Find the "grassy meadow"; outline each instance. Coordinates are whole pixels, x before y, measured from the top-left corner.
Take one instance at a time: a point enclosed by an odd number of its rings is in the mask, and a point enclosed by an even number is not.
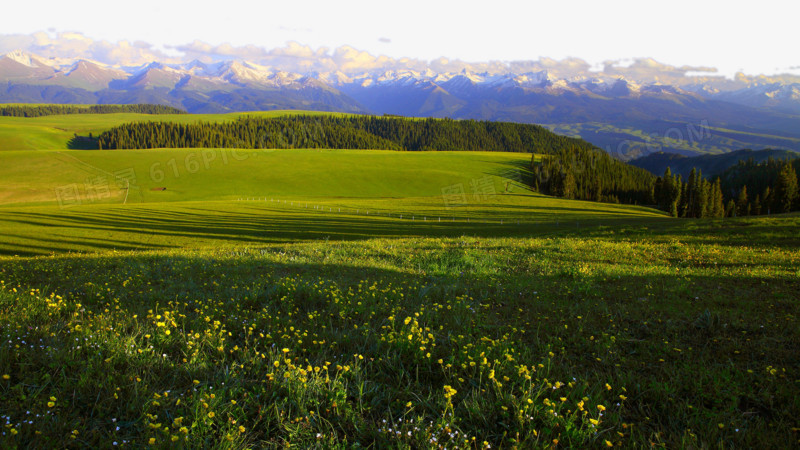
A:
[[[722,447],[790,448],[800,446],[800,215],[717,220],[678,220],[646,207],[562,200],[531,193],[524,187],[530,155],[461,152],[157,150],[115,151],[68,150],[73,133],[94,133],[132,118],[111,114],[0,120],[0,447],[312,448],[349,447],[389,448]],[[170,120],[198,120],[199,116],[170,116]]]
[[[366,198],[441,197],[443,188],[462,183],[466,194],[472,194],[469,183],[490,177],[488,194],[506,193],[505,173],[512,173],[520,179],[525,176],[531,157],[525,154],[468,152],[416,152],[304,150],[155,149],[151,150],[56,150],[0,152],[0,204],[59,205],[57,190],[75,184],[84,203],[123,203],[125,185],[119,177],[129,180],[131,188],[127,203],[157,203],[183,201],[237,200],[242,197],[271,196],[299,198]],[[519,180],[508,185],[508,193],[526,193]],[[101,196],[91,188],[96,185],[109,191]]]

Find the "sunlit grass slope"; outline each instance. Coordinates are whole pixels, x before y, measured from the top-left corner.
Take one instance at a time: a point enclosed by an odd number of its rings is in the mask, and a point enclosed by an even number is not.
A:
[[[89,252],[138,249],[232,247],[239,245],[328,239],[345,240],[385,237],[477,235],[482,236],[517,236],[546,234],[566,229],[611,230],[620,225],[655,226],[671,222],[664,215],[645,208],[567,201],[540,196],[516,194],[499,194],[481,201],[449,208],[440,197],[410,197],[399,199],[353,198],[255,197],[225,202],[175,202],[115,205],[82,205],[66,208],[51,206],[0,208],[0,254],[27,255],[74,251]]]
[[[132,187],[129,202],[149,202],[203,200],[230,200],[245,196],[269,195],[299,197],[397,197],[442,195],[442,189],[462,183],[466,193],[472,193],[471,186],[489,180],[495,192],[506,190],[505,179],[517,179],[508,188],[519,191],[530,161],[530,155],[510,153],[455,152],[423,152],[294,150],[159,149],[155,150],[55,151],[14,151],[0,152],[0,203],[57,202],[56,189],[76,183],[82,195],[86,195],[86,181],[106,177],[112,197],[96,199],[105,202],[117,203],[122,202],[120,188],[126,185],[114,175],[129,176]],[[156,192],[152,188],[167,188]]]

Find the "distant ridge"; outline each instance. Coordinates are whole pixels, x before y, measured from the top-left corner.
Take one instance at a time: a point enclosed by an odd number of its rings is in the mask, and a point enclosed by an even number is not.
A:
[[[686,180],[693,167],[699,169],[707,179],[721,174],[728,169],[736,165],[741,161],[753,160],[756,164],[765,161],[771,158],[776,160],[783,159],[800,159],[800,153],[792,151],[767,149],[759,150],[743,149],[720,155],[702,155],[693,157],[672,153],[658,152],[630,161],[630,164],[647,170],[655,175],[662,176],[668,166],[673,174],[679,174]]]

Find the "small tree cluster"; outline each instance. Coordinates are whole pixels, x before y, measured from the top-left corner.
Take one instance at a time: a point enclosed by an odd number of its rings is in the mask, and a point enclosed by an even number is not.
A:
[[[668,167],[663,176],[658,178],[655,183],[655,197],[661,210],[668,212],[674,217],[695,218],[720,218],[725,216],[724,198],[722,192],[720,178],[710,182],[703,177],[701,171],[693,168],[685,184],[679,175],[673,175]]]
[[[600,149],[590,148],[569,147],[541,157],[538,161],[536,156],[532,157],[531,168],[533,175],[533,189],[544,194],[571,199],[634,204],[650,204],[654,202],[653,196],[654,176],[645,170],[624,163],[615,159]]]

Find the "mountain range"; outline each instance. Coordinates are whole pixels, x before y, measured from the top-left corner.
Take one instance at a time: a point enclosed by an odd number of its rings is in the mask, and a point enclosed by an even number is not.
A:
[[[0,57],[0,103],[158,103],[179,107],[195,113],[282,109],[296,109],[538,123],[562,134],[581,137],[625,160],[660,151],[691,155],[724,153],[743,148],[770,148],[800,151],[800,77],[792,76],[728,78],[700,73],[692,77],[686,70],[663,70],[663,76],[653,75],[661,68],[656,61],[640,59],[625,67],[609,65],[596,72],[578,63],[455,66],[441,62],[421,66],[418,61],[374,67],[306,65],[307,70],[300,71],[240,60],[174,62],[170,63],[155,61],[134,66],[112,65],[86,59],[50,58],[15,50]]]

